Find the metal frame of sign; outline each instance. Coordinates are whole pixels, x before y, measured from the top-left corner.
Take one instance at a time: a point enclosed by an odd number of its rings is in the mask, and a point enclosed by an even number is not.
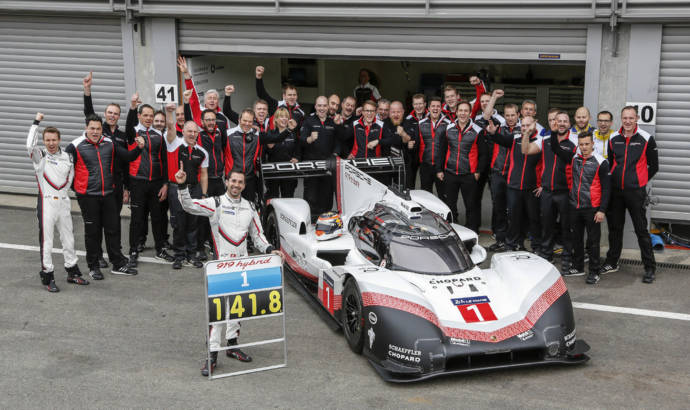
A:
[[[283,343],[283,363],[234,372],[219,374],[214,374],[210,370],[208,378],[209,380],[281,368],[287,366],[287,347],[286,336],[284,276],[280,256],[273,254],[265,254],[235,258],[224,260],[216,260],[207,262],[204,267],[204,279],[205,283],[204,290],[204,301],[206,308],[206,325],[205,330],[206,338],[207,364],[210,360],[211,354],[210,343],[210,325],[226,326],[230,322],[239,319],[229,319],[230,311],[227,307],[229,299],[225,300],[226,305],[225,312],[225,319],[221,321],[211,323],[210,316],[209,301],[216,297],[228,297],[236,295],[254,294],[255,298],[257,292],[263,292],[279,290],[281,297],[281,311],[277,313],[262,314],[259,316],[253,316],[240,319],[243,321],[259,319],[272,318],[282,316],[282,326],[283,330],[282,337],[278,338],[262,340],[230,346],[224,346],[216,352],[221,352],[234,348],[241,348],[276,343]],[[256,259],[261,259],[263,258],[271,258],[272,264],[277,258],[280,272],[280,281],[279,286],[273,286],[262,288],[253,288],[249,290],[242,290],[209,296],[208,288],[209,284],[208,277],[208,268],[213,265],[217,266],[222,263],[227,265],[241,261]],[[227,275],[232,275],[239,274],[241,277],[241,272],[228,272]],[[222,332],[221,341],[224,340],[224,332]],[[246,284],[247,280],[245,275],[244,282]]]

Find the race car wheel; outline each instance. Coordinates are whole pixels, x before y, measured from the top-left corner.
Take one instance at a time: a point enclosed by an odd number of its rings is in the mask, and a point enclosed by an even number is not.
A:
[[[362,352],[364,341],[364,326],[362,301],[360,291],[354,279],[349,279],[345,285],[343,295],[343,302],[342,323],[346,339],[352,351],[358,354]]]
[[[271,245],[276,249],[281,249],[280,240],[279,227],[277,221],[276,213],[272,211],[269,214],[266,221],[265,234],[266,238]]]

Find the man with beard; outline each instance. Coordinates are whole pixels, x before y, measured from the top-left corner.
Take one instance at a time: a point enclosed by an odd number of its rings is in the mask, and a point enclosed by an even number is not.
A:
[[[340,97],[336,94],[331,94],[328,98],[328,115],[332,117],[335,117],[340,109]]]
[[[342,100],[340,117],[342,118],[342,126],[338,138],[340,142],[340,150],[339,155],[345,159],[352,149],[354,140],[353,137],[353,123],[358,120],[358,116],[355,115],[356,101],[354,97],[350,96],[347,96]]]
[[[265,68],[262,66],[255,67],[256,91],[258,98],[268,102],[268,113],[271,117],[278,107],[284,107],[288,110],[291,119],[295,120],[300,128],[305,117],[305,113],[302,109],[297,101],[298,97],[298,93],[296,87],[290,84],[284,84],[282,88],[282,100],[278,101],[271,97],[266,90],[263,80],[263,76],[265,72]]]
[[[216,112],[216,119],[219,125],[223,125],[226,129],[230,127],[229,119],[222,113],[219,103],[219,94],[215,89],[207,90],[204,96],[204,102],[203,107],[200,103],[198,95],[190,72],[185,58],[180,56],[177,61],[179,70],[183,74],[185,81],[185,88],[188,90],[192,90],[192,94],[190,98],[190,107],[191,107],[194,120],[201,127],[201,112],[206,109]]]
[[[404,128],[404,108],[402,102],[398,101],[393,101],[390,106],[390,117],[383,123],[387,127],[392,138],[391,142],[390,155],[395,156],[403,157],[407,171],[411,159],[408,148],[410,145],[414,146],[418,137],[418,134]],[[405,186],[406,181],[400,181],[401,185]]]

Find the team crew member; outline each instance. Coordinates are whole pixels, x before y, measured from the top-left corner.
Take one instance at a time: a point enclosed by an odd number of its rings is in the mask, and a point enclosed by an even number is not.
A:
[[[377,87],[370,83],[370,73],[368,69],[362,68],[359,73],[359,82],[358,86],[353,89],[353,94],[356,99],[356,106],[360,106],[366,101],[371,101],[376,102],[381,99],[381,95]]]
[[[601,111],[597,116],[597,129],[593,131],[594,143],[594,150],[605,158],[608,158],[608,141],[614,132],[612,128],[613,116],[611,112],[607,111]]]
[[[136,160],[130,163],[129,170],[131,193],[131,216],[129,237],[130,243],[130,263],[136,267],[139,254],[137,246],[145,235],[147,229],[146,212],[150,212],[151,222],[151,230],[153,235],[155,247],[155,257],[169,262],[173,262],[173,257],[166,252],[164,248],[166,244],[162,202],[166,199],[168,186],[166,177],[167,171],[167,156],[164,139],[162,133],[153,127],[154,111],[150,105],[146,104],[139,106],[140,102],[137,92],[132,96],[130,109],[127,117],[126,132],[130,145],[130,150],[135,149],[134,137],[141,137],[146,143],[142,153]]]
[[[478,140],[479,148],[485,152],[487,156],[487,160],[480,164],[478,171],[480,175],[477,181],[477,189],[475,197],[475,208],[477,212],[476,216],[480,222],[482,219],[482,201],[486,185],[489,181],[491,176],[491,161],[494,144],[487,138],[486,130],[483,128]],[[483,93],[479,98],[480,111],[474,117],[474,121],[477,122],[483,118],[483,114],[491,98],[491,94],[487,93]],[[493,122],[502,126],[505,125],[505,118],[499,114],[495,108],[490,116]],[[494,225],[494,218],[492,217],[491,227],[493,232],[496,233],[496,228]]]
[[[575,123],[572,128],[572,131],[577,134],[584,132],[592,132],[596,129],[590,124],[591,116],[589,109],[583,106],[582,106],[577,109],[574,117]]]
[[[536,124],[537,131],[541,134],[544,128],[542,125],[537,122],[537,104],[534,100],[527,99],[522,102],[520,112],[521,118],[531,117],[535,120]]]
[[[338,136],[341,132],[342,118],[328,118],[328,104],[325,96],[318,96],[315,101],[315,115],[307,117],[302,126],[298,138],[296,157],[302,160],[324,160],[336,154],[340,151]],[[316,218],[322,213],[330,211],[333,205],[333,182],[331,176],[324,176],[320,177],[304,178],[304,198],[308,203],[310,207],[312,218]],[[340,124],[336,124],[335,119],[340,120]]]
[[[505,128],[500,129],[492,122],[486,127],[492,141],[510,149],[510,166],[507,177],[507,201],[509,222],[505,248],[512,249],[524,249],[524,221],[523,213],[527,212],[530,231],[532,235],[532,251],[538,254],[541,241],[541,227],[539,217],[539,206],[538,199],[534,192],[537,187],[537,165],[541,158],[540,153],[542,140],[533,117],[527,115],[522,121],[520,129],[521,135],[505,132]],[[496,99],[504,95],[502,90],[496,90],[493,94],[489,107],[493,108]],[[484,118],[487,122],[490,118],[490,112],[486,112]]]
[[[225,195],[202,199],[193,199],[186,184],[189,179],[184,169],[179,169],[175,175],[178,186],[178,197],[183,209],[190,214],[208,217],[210,222],[214,240],[215,252],[220,259],[224,259],[247,256],[246,237],[251,235],[255,247],[262,253],[275,253],[283,257],[281,250],[275,250],[267,241],[263,233],[260,219],[252,203],[241,196],[244,185],[245,173],[232,170],[227,181],[227,190]],[[211,363],[205,363],[201,371],[202,375],[207,376],[215,368],[217,361],[217,353],[221,348],[221,338],[222,326],[212,325],[210,329],[209,346],[211,353]],[[225,333],[228,346],[237,345],[240,327],[239,321],[233,321],[227,324]],[[245,362],[253,361],[251,357],[237,348],[226,349],[226,356]]]
[[[187,184],[190,196],[195,199],[200,199],[206,196],[208,191],[208,178],[209,156],[206,150],[197,144],[198,127],[194,121],[187,122],[183,128],[183,137],[177,137],[175,130],[175,122],[173,116],[175,105],[170,103],[166,108],[167,113],[167,133],[166,133],[168,164],[167,175],[170,185],[170,198],[171,224],[173,228],[173,238],[174,260],[172,264],[172,269],[181,269],[183,263],[186,262],[198,268],[203,267],[203,263],[198,259],[198,246],[197,229],[200,225],[198,216],[186,213],[182,207],[178,197],[175,175],[181,168],[187,176]],[[213,116],[213,122],[211,126],[215,128],[215,116],[213,111],[208,110]],[[212,116],[202,114],[202,118],[208,119]]]
[[[429,102],[429,115],[418,122],[419,138],[419,153],[420,169],[419,167],[421,188],[432,193],[432,187],[435,186],[438,197],[445,201],[445,190],[442,180],[438,178],[438,173],[442,172],[443,168],[443,158],[440,157],[443,138],[450,121],[443,116],[441,108],[441,100],[437,97],[432,97]]]
[[[106,124],[103,128],[104,135],[110,138],[114,143],[122,148],[127,149],[127,139],[125,133],[120,130],[117,124],[121,114],[121,108],[119,104],[115,103],[109,103],[105,108],[104,113],[104,117]],[[114,193],[118,211],[118,220],[124,202],[128,204],[130,195],[129,190],[128,163],[119,158],[113,168],[114,185],[115,183]],[[93,83],[93,75],[91,71],[83,80],[84,100],[84,112],[85,118],[95,113],[91,93],[91,87]],[[106,268],[109,266],[101,254],[99,257],[99,264],[101,268]]]
[[[262,142],[266,146],[267,162],[290,162],[294,163],[299,162],[298,154],[296,147],[297,143],[295,132],[296,122],[290,119],[287,109],[280,107],[274,114],[274,120],[275,128],[261,134],[260,138]],[[297,184],[297,179],[283,179],[279,180],[271,180],[265,181],[267,192],[267,199],[280,197],[287,198],[293,197]]]
[[[338,113],[340,109],[340,97],[336,94],[331,94],[328,98],[328,115],[331,117],[335,117]]]
[[[353,124],[360,118],[355,115],[355,105],[356,101],[354,97],[350,96],[345,96],[342,101],[340,117],[342,118],[342,127],[338,137],[340,144],[340,148],[339,155],[344,158],[351,152],[354,141],[353,135]]]
[[[186,90],[191,90],[192,94],[190,98],[190,104],[194,120],[199,126],[203,126],[201,116],[202,110],[208,109],[215,112],[218,125],[226,128],[227,129],[231,127],[228,119],[221,110],[219,103],[219,94],[215,89],[207,90],[204,95],[204,102],[203,107],[200,103],[198,95],[190,72],[185,58],[180,56],[177,61],[178,67],[180,71],[183,75],[185,80],[185,86]]]
[[[278,107],[285,107],[288,111],[292,120],[293,118],[300,128],[305,118],[305,113],[297,102],[298,96],[297,88],[290,84],[283,85],[282,90],[282,100],[278,101],[271,97],[266,90],[263,81],[263,76],[265,72],[265,68],[262,66],[257,66],[255,69],[256,85],[256,90],[258,98],[262,99],[268,103],[268,112],[271,117]]]
[[[458,215],[457,204],[459,191],[462,191],[462,197],[465,208],[465,226],[474,231],[479,232],[480,220],[477,216],[476,198],[477,182],[479,178],[479,169],[483,167],[486,157],[483,146],[480,150],[479,140],[482,129],[479,125],[475,124],[470,117],[472,108],[468,102],[462,101],[457,106],[456,121],[448,125],[445,134],[441,136],[441,146],[440,157],[444,158],[443,171],[438,173],[436,177],[444,181],[446,202],[451,210],[454,221],[458,221]]]
[[[462,99],[457,89],[451,85],[447,85],[443,91],[443,98],[445,102],[443,106],[443,113],[449,121],[455,121],[455,116],[457,113],[458,104]],[[470,76],[470,84],[474,86],[476,97],[469,103],[472,108],[471,118],[474,118],[479,113],[480,105],[475,103],[479,101],[479,97],[487,91],[483,81],[479,79],[476,75]]]
[[[426,105],[426,98],[424,94],[419,93],[412,96],[412,102],[413,110],[407,115],[403,124],[403,128],[411,135],[415,135],[414,142],[408,142],[407,148],[410,159],[409,165],[406,169],[406,187],[409,189],[414,189],[416,184],[417,172],[419,168],[419,132],[418,125],[419,121],[428,115],[428,111]]]
[[[406,130],[404,126],[404,117],[405,117],[403,104],[399,101],[392,101],[390,108],[390,115],[387,121],[383,124],[389,129],[389,133],[392,137],[391,144],[391,151],[390,155],[403,157],[406,167],[409,167],[410,160],[411,160],[408,147],[413,147],[419,134],[410,130]],[[406,181],[401,181],[402,185],[406,183]]]
[[[245,187],[242,192],[243,197],[252,202],[257,201],[258,185],[256,174],[260,151],[260,147],[259,134],[253,126],[255,117],[253,111],[247,108],[241,112],[238,126],[227,131],[227,143],[225,147],[225,171],[227,175],[234,170],[244,173],[245,177]]]
[[[362,116],[354,125],[354,138],[355,142],[351,151],[348,157],[349,159],[356,158],[380,157],[384,146],[390,147],[392,139],[389,129],[385,127],[382,121],[376,119],[376,104],[372,101],[365,101],[362,110]]]
[[[568,146],[566,148],[553,137],[550,141],[550,145],[554,153],[567,163],[570,159],[571,168],[570,172],[572,177],[569,196],[572,215],[574,254],[572,267],[565,275],[584,275],[584,231],[587,230],[587,236],[589,260],[589,272],[585,282],[589,284],[596,284],[599,280],[600,240],[600,224],[603,220],[609,203],[610,194],[609,169],[608,162],[600,155],[593,150],[592,132],[584,132],[579,134],[578,139],[579,155]],[[563,112],[558,114],[559,118],[568,113]]]
[[[570,231],[571,227],[570,219],[569,186],[572,182],[570,178],[572,177],[570,161],[566,160],[567,156],[558,156],[551,146],[551,138],[557,140],[556,144],[564,151],[574,153],[578,145],[577,135],[570,132],[570,120],[567,113],[560,111],[554,114],[554,126],[543,138],[542,160],[543,166],[541,181],[540,204],[542,219],[542,237],[541,256],[552,262],[556,232],[557,216],[560,215],[560,222],[563,250],[561,255],[562,269],[565,273],[570,268],[572,247]]]
[[[617,270],[622,247],[622,236],[625,220],[625,209],[630,214],[641,252],[641,257],[645,271],[643,278],[643,283],[652,283],[655,279],[655,270],[656,266],[650,238],[647,229],[647,221],[645,212],[647,195],[645,187],[658,171],[658,155],[656,142],[653,136],[637,127],[638,116],[637,109],[632,106],[626,106],[621,113],[622,127],[609,139],[608,150],[609,159],[612,164],[611,168],[612,188],[611,203],[607,214],[609,234],[609,247],[602,273],[613,272]]]
[[[54,267],[52,261],[52,252],[54,229],[57,227],[62,245],[64,260],[64,265],[67,272],[67,282],[82,285],[88,285],[88,281],[84,279],[77,264],[78,260],[75,252],[73,230],[71,215],[71,202],[68,195],[68,191],[74,179],[74,168],[72,159],[68,153],[60,149],[60,133],[58,129],[53,127],[46,127],[43,132],[44,150],[37,147],[38,126],[44,115],[38,112],[27,136],[26,147],[34,168],[38,184],[39,191],[37,207],[37,214],[39,225],[39,238],[42,269],[39,273],[43,285],[50,293],[59,291],[54,279]]]
[[[253,110],[255,115],[254,124],[254,128],[259,132],[265,132],[271,128],[272,128],[271,120],[268,115],[268,104],[265,100],[259,99],[253,103]],[[231,102],[231,96],[234,91],[234,85],[225,85],[225,96],[223,104],[223,112],[234,124],[239,124],[239,114],[232,109]]]
[[[376,109],[376,119],[380,121],[384,121],[389,118],[390,108],[390,101],[384,98],[378,100],[376,104],[377,108]]]
[[[86,258],[92,279],[100,281],[104,278],[100,270],[98,259],[103,252],[101,246],[101,237],[105,235],[105,242],[113,274],[136,275],[138,271],[130,266],[128,259],[121,253],[120,228],[116,201],[113,194],[114,186],[112,170],[119,156],[128,163],[138,157],[145,145],[144,139],[138,135],[135,139],[136,146],[129,151],[114,144],[111,139],[102,135],[102,120],[95,114],[86,117],[86,131],[79,137],[72,141],[65,151],[72,156],[75,172],[73,185],[84,222]]]

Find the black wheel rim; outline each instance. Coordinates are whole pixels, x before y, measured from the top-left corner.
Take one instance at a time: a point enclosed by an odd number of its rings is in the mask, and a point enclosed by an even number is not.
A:
[[[346,326],[350,334],[354,335],[359,331],[360,327],[360,309],[358,300],[355,295],[348,295],[345,308],[346,310]]]

